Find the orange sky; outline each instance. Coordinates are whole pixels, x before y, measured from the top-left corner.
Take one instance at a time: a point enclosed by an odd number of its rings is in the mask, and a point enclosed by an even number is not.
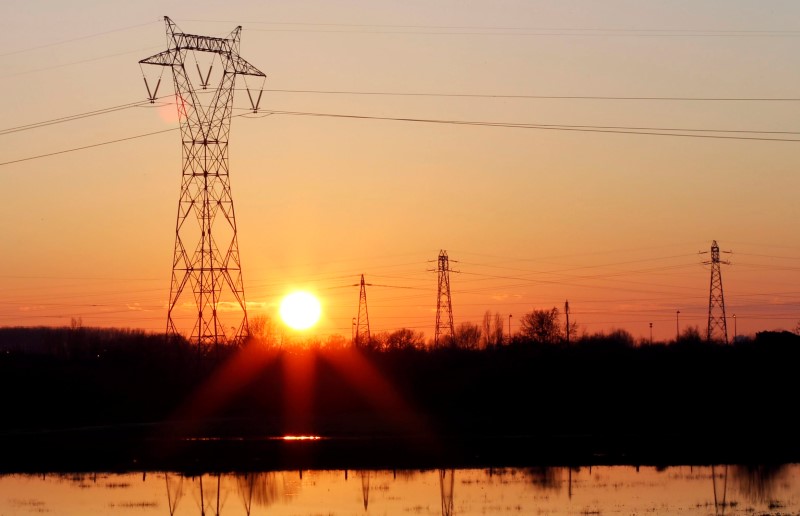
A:
[[[306,288],[321,297],[324,315],[315,332],[349,336],[358,301],[358,275],[377,285],[367,290],[372,332],[411,327],[433,336],[436,296],[435,258],[445,248],[459,273],[451,277],[455,322],[479,322],[486,309],[511,318],[513,332],[525,311],[562,305],[567,298],[582,332],[624,328],[642,337],[673,338],[679,309],[681,325],[705,325],[710,270],[700,264],[713,239],[732,253],[722,275],[729,317],[736,312],[738,333],[794,328],[800,317],[800,246],[796,238],[799,143],[434,124],[278,115],[233,120],[230,169],[250,315],[276,315],[280,298],[294,288]],[[267,89],[261,102],[264,110],[504,123],[795,132],[800,101],[627,100],[300,93],[296,90],[537,96],[747,98],[797,98],[798,71],[794,63],[800,5],[778,1],[767,11],[756,1],[697,2],[441,2],[293,2],[280,5],[238,1],[184,6],[145,1],[119,7],[84,0],[68,9],[37,2],[8,2],[0,6],[0,78],[6,104],[0,130],[142,100],[146,95],[137,61],[166,48],[162,16],[170,15],[185,32],[223,36],[239,23],[243,25],[241,55],[267,74]],[[0,167],[5,196],[0,208],[0,325],[62,325],[79,316],[87,326],[125,326],[157,331],[164,329],[181,162],[178,133],[169,133]],[[0,134],[0,163],[170,128],[155,108],[139,107],[37,129]],[[800,139],[796,134],[716,133],[712,135]],[[237,107],[247,107],[246,92],[238,91]]]

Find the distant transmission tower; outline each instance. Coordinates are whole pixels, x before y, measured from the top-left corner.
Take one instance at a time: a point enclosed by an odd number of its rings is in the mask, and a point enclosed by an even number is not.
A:
[[[449,275],[451,270],[449,264],[449,259],[446,251],[440,250],[436,272],[438,273],[438,288],[436,318],[434,345],[438,346],[443,343],[441,338],[449,336],[450,340],[454,339],[455,334],[452,310],[451,293]],[[443,321],[443,310],[445,319]]]
[[[366,286],[370,284],[365,283],[364,275],[362,273],[360,283],[360,287],[359,306],[357,324],[354,345],[357,347],[370,345],[370,334],[366,292]]]
[[[729,262],[720,260],[720,251],[715,239],[711,246],[711,260],[702,263],[711,265],[711,272],[709,302],[708,313],[707,338],[709,342],[716,340],[722,341],[727,344],[728,342],[726,317],[723,290],[720,264],[729,264]]]
[[[190,336],[190,341],[203,345],[241,342],[249,333],[236,223],[229,179],[228,147],[235,80],[237,75],[265,77],[263,73],[239,56],[241,27],[236,27],[226,39],[182,33],[169,18],[165,17],[169,49],[138,62],[171,68],[174,81],[175,97],[180,124],[182,145],[182,178],[177,217],[170,294],[167,318],[167,335],[180,335],[176,322],[182,297],[190,292],[194,307],[192,318],[196,318]],[[195,89],[186,68],[187,64],[196,64],[203,92]],[[219,83],[209,89],[214,63],[218,63]],[[155,101],[160,79],[152,90],[145,77],[145,82],[151,102]],[[198,59],[207,61],[211,57],[208,73],[201,71]],[[253,111],[257,110],[258,101],[254,102],[251,95]]]

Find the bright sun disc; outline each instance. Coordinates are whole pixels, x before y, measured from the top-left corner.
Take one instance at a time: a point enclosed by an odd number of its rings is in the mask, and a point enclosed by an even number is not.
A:
[[[292,328],[298,330],[304,330],[311,327],[318,321],[321,314],[321,307],[319,302],[313,295],[306,292],[295,292],[286,296],[281,303],[280,308],[280,314],[283,321]]]

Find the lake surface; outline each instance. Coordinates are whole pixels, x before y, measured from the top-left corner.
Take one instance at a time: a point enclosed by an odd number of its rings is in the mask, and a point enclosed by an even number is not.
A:
[[[50,474],[15,474],[0,476],[0,516],[38,514],[95,516],[100,515],[397,515],[452,515],[519,514],[591,516],[647,514],[716,515],[800,515],[800,464],[774,466],[675,466],[666,468],[619,466],[568,468],[534,468],[348,471],[341,470],[206,474],[191,476],[170,472]]]

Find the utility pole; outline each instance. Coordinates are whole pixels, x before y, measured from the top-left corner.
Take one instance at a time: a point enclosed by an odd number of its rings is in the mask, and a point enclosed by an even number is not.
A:
[[[569,303],[567,299],[565,302],[566,328],[566,342],[568,346],[570,343],[570,333],[569,312]]]
[[[707,342],[718,340],[728,344],[727,326],[721,272],[721,264],[729,265],[730,262],[720,260],[720,250],[716,240],[713,240],[710,251],[711,259],[703,263],[711,266],[711,273],[709,295],[707,332]]]
[[[511,328],[511,324],[512,314],[509,314],[508,317],[508,341],[510,345],[512,338]]]
[[[653,327],[653,323],[651,322],[649,323],[650,333],[650,343],[652,346],[653,342],[653,330],[652,332]]]
[[[680,331],[679,318],[680,310],[676,310],[676,344],[679,340],[680,336]]]
[[[448,336],[451,344],[455,336],[453,317],[449,274],[451,270],[447,253],[445,250],[440,250],[436,272],[438,273],[438,285],[436,319],[434,345],[438,348]]]
[[[239,56],[241,26],[237,27],[225,38],[182,33],[170,18],[164,17],[169,49],[139,61],[140,65],[153,65],[171,68],[181,133],[182,174],[173,253],[170,294],[167,311],[167,335],[180,337],[178,318],[194,318],[189,340],[200,345],[238,344],[249,335],[249,330],[234,208],[229,177],[229,136],[236,76],[252,76],[264,79],[266,75]],[[200,74],[200,85],[205,92],[201,96],[191,81],[186,66],[189,62],[196,65]],[[180,313],[184,294],[194,302],[194,308],[190,315]],[[160,77],[152,90],[141,68],[151,102],[156,101]],[[198,60],[212,59],[207,74],[200,71]],[[211,74],[214,63],[219,64],[216,76]],[[210,82],[219,80],[215,87],[209,87]],[[250,96],[253,110],[258,108]]]

